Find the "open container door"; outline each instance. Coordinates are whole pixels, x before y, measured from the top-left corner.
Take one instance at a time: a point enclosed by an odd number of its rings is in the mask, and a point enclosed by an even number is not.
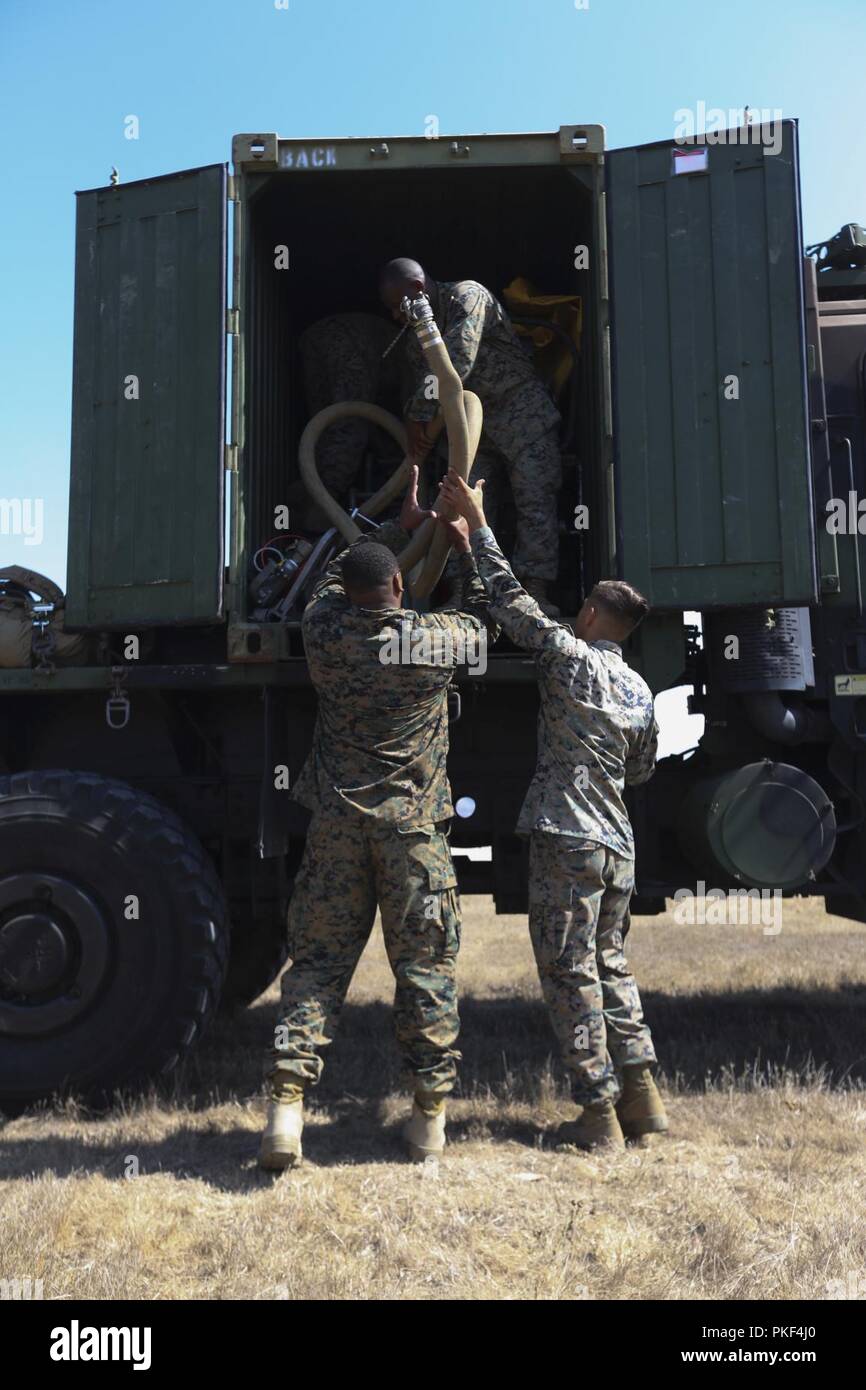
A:
[[[226,165],[220,164],[162,177],[78,193],[67,626],[78,630],[170,624],[209,624],[223,619],[226,292]]]
[[[713,144],[662,142],[605,154],[611,310],[614,449],[620,574],[641,589],[656,608],[699,609],[720,606],[807,604],[817,596],[808,431],[801,233],[796,122],[710,133]]]

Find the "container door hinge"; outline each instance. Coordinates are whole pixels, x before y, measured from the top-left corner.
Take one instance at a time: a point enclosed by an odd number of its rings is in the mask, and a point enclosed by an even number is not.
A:
[[[238,470],[238,448],[236,444],[225,444],[225,470],[236,474]]]
[[[226,330],[227,334],[237,334],[239,330],[238,310],[235,308],[228,308],[226,312]]]
[[[599,195],[598,212],[598,236],[600,252],[599,263],[600,277],[599,275],[600,296],[603,301],[609,301],[609,280],[607,234],[606,209],[606,194],[603,190]]]

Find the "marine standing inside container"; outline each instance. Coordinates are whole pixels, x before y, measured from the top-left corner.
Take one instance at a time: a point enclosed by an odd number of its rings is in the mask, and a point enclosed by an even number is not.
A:
[[[583,1109],[578,1119],[560,1126],[559,1140],[587,1149],[668,1128],[665,1112],[650,1069],[656,1058],[636,984],[624,955],[634,877],[634,838],[623,798],[623,786],[644,783],[654,772],[658,734],[650,688],[622,659],[621,643],[649,611],[647,601],[627,583],[605,580],[594,587],[576,618],[574,630],[552,621],[520,586],[485,520],[482,487],[472,489],[450,472],[441,489],[443,498],[466,519],[478,571],[490,595],[492,616],[516,645],[535,655],[540,697],[537,767],[518,820],[518,831],[530,835],[529,926],[542,989],[575,1100]]]
[[[362,312],[347,312],[329,315],[314,322],[300,336],[299,347],[307,406],[310,416],[336,402],[361,401],[399,410],[409,386],[409,377],[404,367],[401,372],[401,353],[388,353],[395,341],[395,328],[386,318]],[[360,417],[349,417],[333,424],[322,437],[317,450],[317,465],[320,478],[333,496],[342,502],[356,480],[366,450],[375,427]],[[299,501],[306,496],[303,486],[297,485],[291,501]],[[319,518],[323,526],[327,524],[326,518]]]
[[[411,1158],[420,1159],[443,1150],[445,1139],[445,1101],[456,1080],[458,1019],[455,972],[461,925],[456,880],[444,824],[454,814],[446,768],[448,745],[447,693],[461,649],[495,636],[486,595],[476,571],[463,522],[445,523],[459,558],[461,588],[454,609],[422,615],[402,608],[403,582],[393,551],[364,536],[330,564],[302,617],[305,650],[319,705],[312,749],[292,796],[313,813],[289,912],[290,966],[281,981],[282,1000],[273,1053],[269,1053],[271,1097],[259,1163],[268,1168],[287,1168],[300,1161],[304,1088],[317,1083],[322,1071],[321,1050],[333,1040],[344,997],[380,907],[385,945],[396,982],[394,1012],[397,1037],[414,1093],[414,1106],[404,1134]],[[425,516],[414,502],[417,468],[401,521],[409,530]]]
[[[380,297],[397,322],[402,321],[400,306],[403,298],[427,294],[449,356],[465,387],[479,395],[484,411],[483,433],[470,478],[472,482],[500,459],[507,470],[517,514],[517,540],[512,563],[527,592],[550,612],[558,611],[548,601],[548,586],[556,578],[558,566],[558,532],[557,503],[561,480],[561,462],[558,441],[561,420],[558,410],[524,350],[502,305],[490,291],[474,280],[439,282],[432,280],[417,262],[401,257],[386,264],[380,276]],[[431,426],[439,405],[428,389],[430,380],[416,336],[408,333],[406,351],[417,385],[405,408],[410,456],[420,460],[433,444]]]

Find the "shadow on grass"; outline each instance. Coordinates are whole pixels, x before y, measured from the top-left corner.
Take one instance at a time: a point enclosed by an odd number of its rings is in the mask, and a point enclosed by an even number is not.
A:
[[[836,1089],[866,1081],[866,1047],[863,1043],[866,985],[844,985],[831,991],[790,988],[681,996],[648,993],[643,999],[665,1076],[676,1077],[681,1092],[699,1092],[734,1075],[746,1086],[766,1084],[784,1073],[809,1082],[820,1072],[825,1084]],[[388,1005],[376,1002],[346,1007],[336,1043],[331,1048],[322,1082],[310,1095],[311,1111],[327,1111],[327,1119],[314,1118],[305,1135],[305,1150],[310,1161],[321,1166],[401,1161],[398,1123],[383,1124],[381,1101],[404,1088]],[[99,1144],[91,1131],[85,1139],[50,1136],[25,1143],[0,1140],[0,1169],[7,1178],[42,1173],[97,1173],[123,1181],[129,1154],[136,1156],[141,1174],[167,1171],[180,1178],[203,1180],[225,1191],[256,1191],[276,1180],[254,1168],[258,1134],[242,1127],[226,1131],[215,1123],[212,1129],[179,1128],[160,1140]],[[564,1099],[568,1089],[542,1002],[518,998],[488,1000],[469,996],[461,1003],[463,1057],[458,1095],[488,1097],[505,1105],[536,1103],[552,1068]],[[221,1018],[172,1086],[155,1092],[161,1102],[200,1112],[222,1101],[261,1093],[263,1048],[272,1033],[277,1007],[261,1003],[234,1018]],[[540,1138],[536,1127],[513,1118],[504,1114],[484,1125],[491,1137],[534,1146]],[[450,1128],[452,1140],[478,1133],[478,1121],[455,1119]]]
[[[54,1135],[25,1142],[0,1141],[0,1166],[5,1180],[51,1175],[59,1179],[97,1175],[121,1183],[128,1181],[130,1158],[136,1159],[136,1178],[165,1174],[181,1181],[198,1181],[225,1192],[236,1193],[264,1191],[280,1180],[290,1181],[292,1176],[260,1171],[256,1163],[259,1133],[246,1128],[209,1131],[182,1127],[155,1141],[127,1138],[123,1143],[94,1141],[93,1133],[85,1137]],[[302,1174],[312,1167],[355,1166],[376,1164],[409,1166],[400,1138],[400,1120],[385,1124],[376,1105],[342,1102],[325,1123],[314,1121],[304,1129],[304,1164],[298,1172]],[[498,1142],[514,1141],[533,1148],[539,1143],[539,1132],[533,1125],[502,1120],[486,1124],[483,1133]],[[477,1123],[457,1120],[448,1127],[451,1143],[478,1136]]]
[[[866,1082],[866,982],[824,990],[795,987],[675,996],[650,991],[643,996],[645,1013],[653,1033],[663,1076],[676,1077],[681,1090],[699,1092],[731,1075],[756,1084],[776,1079],[781,1070],[808,1082],[820,1071],[827,1086]],[[556,1059],[556,1045],[542,1002],[523,998],[481,999],[469,995],[461,1001],[460,1095],[482,1094],[516,1103],[536,1103],[542,1078],[552,1069],[564,1080],[564,1071]],[[325,1072],[315,1094],[329,1108],[345,1095],[377,1101],[404,1086],[389,1007],[381,1002],[345,1007],[337,1040],[325,1054]],[[260,1084],[263,1047],[270,1038],[277,1015],[276,1006],[258,1005],[231,1020],[221,1020],[192,1063],[198,1074],[185,1076],[179,1096],[187,1104],[197,1105],[203,1089],[248,1094]]]

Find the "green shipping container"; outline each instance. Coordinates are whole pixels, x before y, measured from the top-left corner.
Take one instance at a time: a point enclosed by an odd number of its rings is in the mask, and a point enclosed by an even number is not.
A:
[[[248,555],[269,535],[269,520],[296,472],[296,447],[305,417],[296,357],[299,333],[318,316],[344,308],[376,311],[376,270],[393,254],[416,254],[439,279],[476,277],[498,292],[518,273],[545,289],[579,293],[585,305],[577,448],[565,468],[577,468],[591,526],[581,537],[584,581],[618,572],[644,590],[657,609],[809,603],[816,591],[808,443],[796,123],[784,122],[779,152],[729,133],[729,142],[685,149],[672,140],[606,153],[600,126],[569,126],[550,134],[429,139],[290,141],[271,135],[236,136],[231,178],[221,165],[79,194],[76,293],[68,626],[89,629],[244,621]],[[224,590],[225,468],[233,473],[229,589]],[[226,313],[227,203],[233,204],[231,309]],[[227,352],[233,381],[227,437],[224,419]],[[275,246],[288,249],[289,270],[275,268]],[[588,267],[578,267],[577,246],[588,248]],[[578,538],[569,553],[577,571]]]

